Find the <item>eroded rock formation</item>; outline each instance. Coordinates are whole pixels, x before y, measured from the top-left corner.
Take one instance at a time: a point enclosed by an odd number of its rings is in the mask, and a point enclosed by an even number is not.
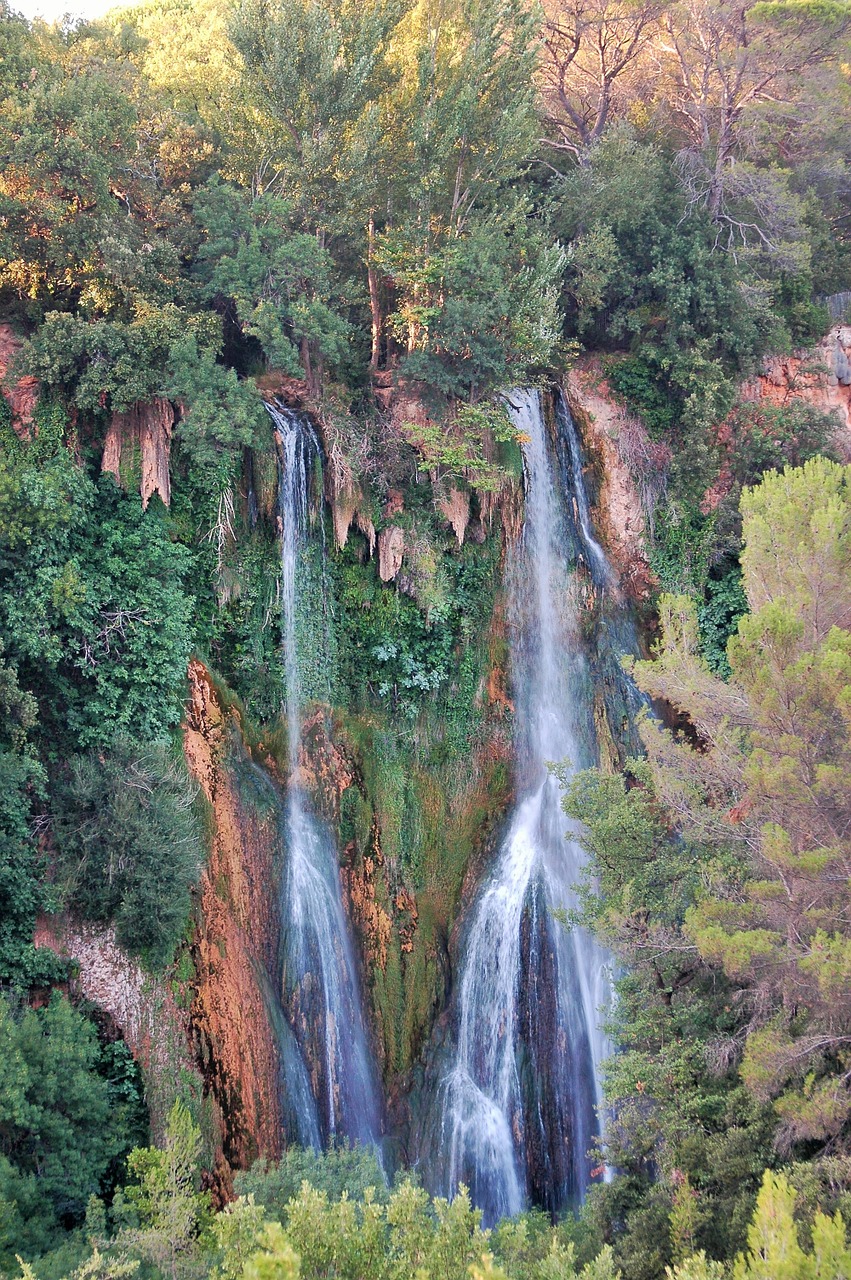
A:
[[[571,410],[584,439],[597,459],[600,478],[596,515],[596,522],[606,542],[610,556],[629,595],[638,600],[646,599],[650,592],[652,577],[645,551],[645,513],[639,483],[641,469],[631,455],[629,433],[633,426],[623,408],[619,406],[606,381],[598,357],[586,356],[577,362],[568,375],[566,390]],[[649,457],[648,474],[658,470],[660,459]]]
[[[435,508],[451,526],[455,534],[459,547],[463,545],[466,530],[470,520],[470,496],[469,491],[452,486],[446,493],[438,493],[435,498]]]
[[[275,904],[278,877],[275,861],[275,823],[262,821],[242,800],[236,770],[227,757],[244,758],[237,716],[223,712],[208,672],[201,663],[192,660],[189,671],[190,695],[184,730],[184,746],[187,763],[210,805],[212,832],[210,856],[200,884],[199,919],[192,946],[196,974],[190,1020],[196,1051],[208,1085],[224,1117],[223,1152],[232,1168],[245,1167],[260,1154],[273,1158],[280,1153],[282,1143],[278,1050],[269,1017],[264,975],[274,973],[278,928]]]
[[[138,485],[145,510],[154,493],[158,493],[166,506],[170,505],[170,448],[175,415],[171,402],[158,397],[149,402],[138,402],[126,411],[113,413],[105,440],[102,461],[102,471],[113,475],[118,482],[128,487]]]
[[[400,526],[394,525],[388,525],[378,533],[378,571],[382,582],[388,582],[396,578],[401,568],[404,556],[405,544],[404,530]]]
[[[167,981],[148,974],[118,945],[113,926],[83,923],[66,916],[52,916],[39,919],[34,937],[35,945],[49,947],[73,963],[71,988],[110,1016],[142,1070],[154,1141],[160,1141],[164,1135],[167,1114],[183,1073],[196,1074],[186,1035],[186,1015],[177,1003],[173,989]]]
[[[836,324],[814,350],[796,352],[792,355],[771,357],[766,360],[761,374],[743,387],[743,399],[753,401],[761,400],[773,405],[782,406],[792,400],[804,400],[825,413],[832,413],[837,417],[839,442],[847,456],[851,459],[851,325]]]
[[[14,377],[14,363],[23,345],[22,339],[17,335],[9,324],[3,323],[0,327],[0,389],[11,410],[13,431],[22,439],[28,439],[32,433],[34,411],[38,400],[39,386],[37,379],[30,376]]]

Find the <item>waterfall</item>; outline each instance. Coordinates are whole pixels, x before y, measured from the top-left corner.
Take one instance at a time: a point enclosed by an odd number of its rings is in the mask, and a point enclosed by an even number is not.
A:
[[[308,539],[311,485],[321,450],[308,418],[277,403],[267,406],[275,428],[279,457],[278,515],[281,543],[281,602],[290,778],[279,816],[285,867],[281,896],[283,992],[283,1006],[290,1036],[296,1043],[310,1083],[310,1099],[300,1087],[290,1106],[312,1107],[312,1115],[301,1114],[295,1139],[315,1145],[314,1134],[324,1141],[337,1136],[362,1143],[377,1143],[380,1131],[378,1092],[364,1027],[357,971],[342,901],[338,861],[331,832],[312,811],[299,777],[302,705],[302,668],[311,656],[300,641],[305,609],[305,585],[310,572]],[[285,1063],[293,1059],[285,1036],[280,1042]],[[300,1072],[293,1066],[287,1077],[298,1085]]]
[[[576,520],[582,545],[594,583],[602,588],[614,586],[614,575],[604,552],[594,535],[590,515],[590,507],[584,479],[580,442],[571,414],[563,396],[558,395],[556,399],[556,413],[560,430],[559,439],[565,443]]]
[[[521,1210],[528,1195],[553,1210],[582,1198],[591,1176],[588,1152],[597,1132],[596,1110],[600,1105],[600,1064],[609,1051],[601,1019],[611,996],[608,957],[590,936],[554,917],[578,906],[574,890],[584,857],[561,806],[560,784],[545,769],[548,762],[567,761],[571,771],[593,763],[592,691],[578,631],[578,584],[567,551],[577,546],[596,582],[612,582],[612,571],[592,533],[577,438],[566,439],[575,520],[560,491],[558,466],[550,459],[540,397],[536,391],[516,391],[508,397],[512,419],[522,435],[526,492],[524,533],[508,575],[512,662],[518,745],[519,797],[494,863],[472,907],[464,938],[456,1007],[457,1031],[453,1056],[441,1082],[439,1099],[444,1191],[452,1194],[463,1181],[489,1222]]]

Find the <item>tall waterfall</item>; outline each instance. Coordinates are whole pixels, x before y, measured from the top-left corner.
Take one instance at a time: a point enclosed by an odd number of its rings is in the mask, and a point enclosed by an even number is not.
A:
[[[574,508],[572,514],[559,487],[559,469],[549,453],[540,397],[536,391],[517,391],[510,395],[511,416],[523,439],[526,492],[524,534],[509,571],[509,604],[518,747],[519,797],[494,864],[475,901],[463,940],[454,1055],[441,1083],[441,1134],[445,1190],[452,1193],[463,1181],[489,1221],[520,1211],[528,1195],[553,1209],[582,1196],[590,1178],[589,1151],[597,1131],[596,1108],[600,1106],[599,1067],[608,1050],[601,1015],[611,996],[607,955],[582,929],[569,929],[552,913],[573,909],[583,856],[562,809],[559,783],[547,772],[546,763],[568,760],[571,770],[593,763],[591,693],[578,632],[577,580],[570,561],[576,541],[595,581],[602,585],[613,575],[592,533],[576,435],[564,440]]]
[[[280,821],[285,863],[281,903],[283,984],[283,1005],[288,1029],[296,1043],[310,1083],[310,1098],[299,1088],[300,1072],[291,1065],[283,1086],[291,1080],[297,1091],[288,1104],[300,1110],[294,1138],[312,1144],[337,1136],[363,1143],[376,1143],[380,1132],[380,1110],[376,1079],[367,1046],[357,972],[342,902],[338,862],[330,830],[313,814],[299,778],[302,704],[302,665],[308,657],[299,645],[304,583],[309,573],[308,536],[311,482],[321,450],[308,418],[277,404],[267,406],[275,427],[279,456],[278,512],[281,541],[281,600],[290,776]],[[285,1033],[280,1043],[285,1064],[292,1061],[292,1049]]]

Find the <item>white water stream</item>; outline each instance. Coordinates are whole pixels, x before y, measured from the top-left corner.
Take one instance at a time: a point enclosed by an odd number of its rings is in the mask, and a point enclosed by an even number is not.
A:
[[[267,406],[275,426],[279,450],[278,510],[281,539],[281,595],[290,777],[280,820],[286,865],[281,898],[283,968],[283,1000],[288,1024],[298,1045],[311,1086],[313,1115],[299,1116],[298,1139],[316,1132],[323,1141],[338,1136],[365,1144],[376,1143],[380,1133],[380,1108],[375,1074],[367,1046],[356,966],[342,901],[338,861],[331,833],[312,811],[298,775],[302,709],[298,618],[300,595],[307,568],[306,557],[311,479],[320,448],[308,418],[277,404]]]
[[[571,540],[556,467],[550,456],[539,392],[519,391],[510,395],[511,416],[522,435],[526,488],[524,533],[509,579],[513,677],[518,736],[520,794],[497,857],[473,907],[464,939],[458,993],[458,1027],[454,1059],[442,1082],[442,1138],[445,1145],[446,1190],[452,1193],[464,1181],[488,1222],[521,1210],[531,1187],[554,1207],[582,1196],[590,1178],[588,1154],[597,1130],[595,1109],[600,1106],[599,1066],[610,1050],[601,1024],[610,996],[609,958],[590,936],[554,917],[574,908],[583,855],[562,810],[560,784],[547,772],[546,763],[568,761],[571,771],[593,761],[587,743],[588,695],[579,640],[575,574],[567,558]],[[578,532],[595,580],[608,581],[612,575],[604,554],[592,535],[576,434],[569,443]]]

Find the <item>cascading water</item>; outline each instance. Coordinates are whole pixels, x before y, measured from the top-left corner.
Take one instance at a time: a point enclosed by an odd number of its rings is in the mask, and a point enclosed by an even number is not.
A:
[[[524,533],[508,575],[520,795],[495,863],[474,904],[464,939],[457,999],[457,1036],[454,1055],[440,1088],[443,1184],[451,1195],[463,1181],[488,1222],[520,1210],[528,1194],[552,1210],[582,1197],[590,1179],[589,1151],[597,1131],[596,1110],[600,1105],[599,1068],[609,1049],[601,1023],[610,997],[609,963],[605,952],[580,928],[567,929],[554,915],[577,907],[575,887],[584,857],[562,810],[560,784],[546,769],[547,762],[567,761],[571,770],[593,763],[593,698],[578,632],[578,585],[568,552],[577,541],[595,582],[609,582],[613,574],[591,531],[579,453],[568,460],[576,510],[574,523],[559,492],[558,469],[550,459],[539,393],[520,390],[509,397],[511,415],[523,438],[526,496]]]
[[[560,430],[559,441],[564,442],[570,479],[570,485],[575,512],[576,522],[593,581],[600,587],[611,587],[614,582],[614,576],[605,553],[594,535],[591,522],[590,509],[584,478],[580,443],[572,417],[563,396],[558,395],[556,401],[556,413]]]
[[[374,1072],[367,1047],[355,962],[342,903],[338,863],[330,830],[312,813],[299,777],[302,685],[299,634],[303,582],[308,575],[310,490],[315,465],[321,452],[309,419],[276,403],[267,407],[275,426],[279,455],[278,513],[281,539],[281,596],[290,778],[279,818],[285,863],[281,905],[283,982],[283,1006],[289,1030],[297,1043],[310,1082],[312,1115],[300,1115],[295,1139],[313,1144],[337,1136],[365,1144],[377,1142],[380,1132],[380,1109]],[[292,1061],[291,1047],[282,1042],[284,1061]],[[294,1067],[288,1072],[297,1086],[300,1076]]]
[[[623,658],[639,656],[639,647],[633,611],[622,600],[617,577],[593,532],[588,495],[585,480],[580,437],[565,397],[558,392],[555,401],[557,432],[556,442],[564,485],[572,504],[580,554],[585,561],[591,580],[608,606],[598,617],[599,632],[596,644],[597,669],[594,679],[605,689],[616,684],[618,697],[627,713],[627,722],[622,729],[632,751],[641,752],[642,748],[635,731],[635,724],[639,715],[650,710],[650,703],[621,665]]]

